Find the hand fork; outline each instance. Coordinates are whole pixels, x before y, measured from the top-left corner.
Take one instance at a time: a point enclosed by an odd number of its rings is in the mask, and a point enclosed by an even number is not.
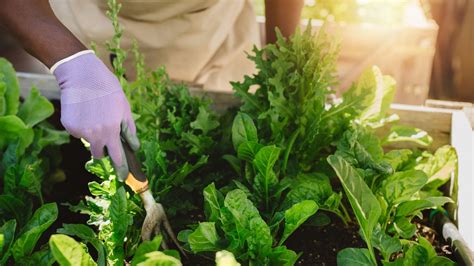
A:
[[[141,169],[141,165],[137,159],[135,152],[131,149],[129,145],[126,141],[122,141],[124,152],[128,165],[129,173],[125,181],[125,182],[134,192],[139,194],[143,202],[146,213],[146,217],[142,226],[141,235],[143,241],[147,241],[151,239],[152,235],[157,235],[161,233],[161,225],[163,225],[166,233],[171,239],[181,252],[183,254],[185,254],[183,249],[179,244],[173,231],[163,207],[161,204],[156,202],[148,186],[148,181],[145,175]],[[161,243],[164,249],[168,249],[168,245],[164,237]]]

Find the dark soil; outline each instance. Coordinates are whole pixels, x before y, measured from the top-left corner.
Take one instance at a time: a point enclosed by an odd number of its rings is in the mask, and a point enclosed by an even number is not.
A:
[[[336,265],[336,257],[339,250],[350,247],[365,247],[365,243],[361,238],[358,233],[359,228],[357,224],[351,223],[347,226],[339,219],[335,217],[331,217],[332,223],[326,226],[321,227],[311,226],[305,226],[296,231],[286,242],[287,247],[297,252],[304,252],[296,265]]]

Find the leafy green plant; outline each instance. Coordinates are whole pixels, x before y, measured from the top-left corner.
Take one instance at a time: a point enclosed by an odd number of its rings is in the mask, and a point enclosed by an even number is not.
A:
[[[258,72],[252,76],[246,76],[243,82],[236,82],[232,83],[237,96],[241,98],[242,102],[241,111],[249,114],[256,123],[261,140],[265,141],[264,144],[272,143],[282,148],[284,154],[288,154],[288,158],[308,169],[320,158],[333,139],[338,137],[346,124],[339,115],[328,116],[325,104],[328,96],[333,93],[330,87],[336,85],[336,80],[335,68],[338,48],[322,30],[313,36],[311,27],[308,27],[303,33],[297,32],[287,40],[277,31],[277,44],[270,44],[261,49],[254,48],[254,55],[249,56],[249,59],[255,62]],[[254,86],[257,88],[254,94],[250,92],[250,88]]]
[[[235,118],[232,128],[232,139],[237,155],[226,155],[225,159],[230,162],[240,177],[240,180],[233,179],[235,185],[246,192],[257,207],[266,221],[272,223],[272,229],[278,229],[278,223],[283,217],[282,213],[293,205],[305,200],[315,201],[320,209],[332,212],[341,217],[344,222],[350,220],[341,203],[341,195],[333,191],[328,177],[321,173],[303,173],[301,169],[293,169],[289,172],[295,173],[295,176],[285,175],[283,173],[288,161],[288,154],[281,156],[281,149],[274,145],[266,145],[260,144],[257,129],[250,116],[245,113],[238,113]]]
[[[56,220],[58,213],[57,207],[55,203],[44,204],[44,193],[47,193],[53,184],[64,179],[64,173],[57,168],[60,162],[58,146],[69,141],[68,133],[55,129],[45,120],[52,115],[54,110],[53,106],[36,88],[32,88],[28,97],[20,104],[19,86],[14,67],[6,60],[0,57],[0,178],[0,233],[1,237],[0,258],[0,265],[16,263],[24,265],[37,264],[47,264],[51,259],[49,251],[43,248],[36,249],[37,242],[45,230]]]
[[[198,208],[193,191],[200,193],[208,182],[202,178],[192,178],[194,173],[204,166],[208,161],[209,156],[214,152],[216,146],[217,128],[219,124],[217,115],[211,109],[209,100],[198,97],[191,96],[186,85],[180,84],[175,84],[170,81],[163,67],[153,71],[146,69],[143,56],[139,51],[138,47],[135,42],[131,51],[134,56],[136,80],[130,82],[125,78],[126,70],[123,64],[128,54],[121,46],[122,29],[118,21],[120,6],[115,0],[108,0],[109,10],[108,15],[116,32],[112,40],[107,43],[108,50],[114,55],[113,64],[115,72],[129,100],[135,119],[138,136],[142,144],[139,153],[139,158],[143,161],[144,171],[149,180],[151,190],[159,202],[166,206],[167,212],[171,217],[180,212],[183,214],[190,210]]]
[[[62,266],[71,266],[75,265],[86,266],[103,265],[100,263],[96,263],[89,254],[85,245],[76,241],[72,237],[62,234],[58,234],[51,236],[49,243],[54,259]],[[169,255],[165,252],[157,251],[160,245],[162,240],[161,236],[157,236],[151,241],[145,241],[139,245],[130,265],[139,265],[143,266],[148,265],[155,265],[178,266],[182,265],[176,253]],[[79,229],[79,225],[75,225],[76,229],[72,229],[77,233],[82,234],[86,233],[87,238],[92,237],[93,231],[86,226]],[[107,264],[110,265],[117,265],[115,264]]]
[[[0,233],[3,237],[2,246],[0,250],[0,265],[5,265],[9,262],[14,262],[18,265],[43,265],[52,263],[53,260],[49,250],[42,248],[39,250],[35,251],[37,243],[42,234],[46,231],[57,218],[58,212],[57,205],[54,203],[48,203],[38,208],[27,222],[23,225],[19,225],[16,220],[13,219],[6,222],[0,227]]]
[[[100,160],[92,160],[86,164],[86,169],[102,179],[100,183],[95,181],[89,183],[89,189],[92,196],[86,196],[85,200],[74,206],[70,206],[70,210],[89,215],[89,219],[87,223],[97,228],[97,234],[92,229],[85,225],[77,224],[67,224],[57,231],[59,233],[77,237],[84,243],[90,243],[96,250],[98,255],[97,260],[98,265],[121,265],[127,259],[135,253],[140,239],[140,233],[139,229],[144,218],[143,211],[140,206],[139,199],[131,197],[125,190],[124,186],[116,179],[114,170],[109,160],[105,158]]]
[[[293,251],[287,249],[282,243],[303,223],[318,210],[318,205],[313,201],[307,200],[296,204],[284,212],[284,229],[278,242],[272,234],[270,227],[260,215],[258,210],[243,190],[237,189],[228,192],[225,197],[221,192],[216,189],[214,183],[204,188],[204,196],[206,215],[208,221],[199,223],[195,229],[181,231],[178,238],[185,243],[190,250],[196,253],[201,252],[216,252],[224,249],[235,255],[236,259],[257,265],[293,265],[299,256]]]
[[[430,166],[418,163],[422,160],[414,156],[410,156],[412,152],[405,150],[393,150],[387,154],[382,151],[381,141],[371,133],[369,128],[357,127],[347,131],[339,144],[335,154],[328,157],[329,162],[342,184],[361,229],[361,234],[367,245],[367,249],[350,249],[341,251],[338,255],[338,262],[342,265],[349,265],[356,261],[373,265],[377,264],[374,248],[379,250],[385,262],[389,262],[392,254],[401,251],[402,247],[400,239],[411,239],[416,231],[416,226],[412,222],[412,218],[422,216],[421,210],[440,208],[447,203],[453,202],[450,198],[439,196],[443,194],[435,191],[443,182],[436,183],[435,189],[429,189],[429,178],[427,174],[432,175],[445,165],[448,171],[454,170],[446,160],[448,158],[455,162],[455,158],[449,155],[449,148],[443,147],[437,154],[445,159],[437,166],[434,157],[428,157],[425,162],[430,161]],[[439,180],[447,181],[446,177],[442,176]],[[433,169],[423,171],[418,169]]]

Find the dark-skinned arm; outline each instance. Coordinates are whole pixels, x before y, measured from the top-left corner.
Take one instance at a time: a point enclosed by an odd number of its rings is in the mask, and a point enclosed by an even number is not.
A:
[[[60,60],[78,52],[87,49],[55,16],[49,4],[48,0],[0,0],[0,26],[2,26],[18,40],[26,51],[38,59],[49,68],[55,63]]]
[[[265,0],[266,32],[266,43],[274,43],[276,40],[275,27],[279,28],[283,35],[283,36],[288,37],[294,33],[295,29],[299,26],[300,22],[301,11],[303,7],[303,0]]]

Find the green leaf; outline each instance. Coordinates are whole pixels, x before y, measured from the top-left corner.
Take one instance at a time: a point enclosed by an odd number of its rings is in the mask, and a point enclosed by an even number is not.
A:
[[[227,154],[222,157],[222,158],[228,162],[234,171],[238,174],[240,174],[240,161],[236,156]]]
[[[299,255],[297,254],[292,250],[287,249],[285,246],[279,246],[275,248],[274,248],[270,254],[269,253],[270,265],[276,265],[291,266],[295,265],[298,259]]]
[[[20,93],[19,88],[19,84],[17,79],[15,70],[10,62],[3,58],[0,58],[0,83],[3,83],[6,89],[4,94],[5,102],[5,106],[4,115],[13,115],[17,113],[19,104],[19,97]]]
[[[215,188],[215,184],[211,183],[203,190],[204,200],[204,208],[207,219],[212,222],[217,222],[220,218],[220,210],[222,207],[224,199],[223,195]]]
[[[243,248],[247,246],[246,251],[255,256],[261,256],[265,257],[271,250],[272,240],[270,229],[261,217],[258,210],[248,198],[244,191],[238,189],[228,192],[224,200],[224,210],[225,210],[222,222],[225,231],[227,235],[236,233],[234,242],[229,245]],[[229,251],[234,252],[230,248]]]
[[[428,251],[423,247],[419,245],[414,245],[407,250],[404,257],[404,266],[412,266],[427,265],[429,259],[428,255]]]
[[[51,145],[58,146],[69,142],[69,135],[66,131],[62,131],[40,126],[42,133],[41,137],[38,141],[38,145],[40,149],[42,149],[47,146]]]
[[[368,250],[367,249],[355,248],[346,248],[338,252],[337,257],[337,265],[340,266],[376,266],[377,264],[371,260],[371,258]]]
[[[35,252],[31,255],[27,257],[22,258],[21,260],[16,262],[19,265],[31,266],[42,265],[53,265],[55,261],[55,259],[51,251],[48,247],[49,246],[43,246],[41,250]]]
[[[396,217],[393,223],[396,232],[403,238],[408,239],[412,237],[415,234],[416,230],[416,226],[409,221],[411,220],[405,217]]]
[[[137,260],[136,264],[132,264],[132,266],[180,266],[182,265],[180,261],[174,257],[165,254],[165,253],[158,251],[153,251],[155,252],[150,252],[143,255],[138,259]]]
[[[310,217],[316,213],[318,209],[318,205],[314,201],[310,200],[305,200],[301,202],[294,205],[289,209],[285,211],[285,225],[283,233],[279,243],[280,247],[288,237],[299,227]]]
[[[384,138],[383,143],[384,145],[387,144],[399,142],[413,142],[425,147],[430,145],[433,141],[432,137],[428,135],[426,131],[416,128],[407,126],[400,125],[396,125],[391,127],[389,134]]]
[[[255,158],[256,155],[263,146],[263,145],[256,143],[258,142],[250,141],[245,141],[239,145],[237,152],[238,156],[239,159],[244,160],[248,162],[252,162]]]
[[[374,196],[372,192],[358,172],[346,161],[341,157],[334,155],[330,155],[327,160],[336,173],[343,186],[345,192],[351,205],[364,237],[367,241],[368,249],[371,255],[372,262],[375,263],[375,257],[373,253],[371,241],[372,237],[372,233],[377,223],[381,213],[381,209],[376,197]]]
[[[452,266],[459,265],[457,264],[448,258],[446,257],[441,256],[437,256],[432,258],[428,261],[428,265],[445,266]]]
[[[109,252],[108,260],[123,261],[124,257],[124,246],[123,246],[129,224],[131,223],[131,218],[127,211],[127,198],[125,190],[122,185],[111,198],[111,201],[109,209],[110,214],[110,218],[112,225],[113,230],[111,239],[107,242],[111,242],[111,246],[107,247]]]
[[[82,224],[63,224],[63,227],[57,230],[58,233],[78,237],[86,243],[91,243],[97,251],[98,255],[97,264],[101,266],[106,266],[106,251],[105,247],[102,242],[98,239],[96,234],[93,229],[86,225]]]
[[[12,246],[12,253],[15,259],[18,260],[23,257],[30,255],[34,249],[38,240],[43,232],[57,219],[58,213],[58,209],[56,203],[49,203],[42,206],[36,210],[32,217],[27,223],[22,230],[19,236]]]
[[[453,203],[452,199],[448,197],[430,197],[419,200],[412,200],[404,202],[399,205],[396,210],[396,216],[413,216],[417,215],[421,211],[427,209],[431,209],[441,207],[447,203]]]
[[[433,156],[430,157],[423,161],[414,168],[420,170],[426,173],[428,177],[428,181],[423,190],[429,190],[436,189],[450,180],[452,174],[457,172],[457,155],[456,151],[452,146],[447,145],[438,149]]]
[[[20,143],[19,147],[17,148],[18,154],[22,154],[25,148],[29,146],[33,142],[34,134],[33,129],[29,128],[18,116],[11,115],[0,117],[0,150],[8,144],[18,139]]]
[[[238,148],[243,142],[247,141],[251,141],[258,142],[257,130],[253,122],[251,117],[244,113],[238,113],[234,119],[232,127],[232,140],[235,150],[238,150]]]
[[[344,133],[343,138],[339,141],[335,155],[340,156],[357,168],[368,169],[372,169],[383,174],[390,174],[394,171],[389,164],[383,161],[383,150],[379,138],[367,129],[359,126],[351,130],[348,130]]]
[[[428,255],[428,259],[430,259],[437,256],[437,254],[434,248],[431,244],[425,237],[421,236],[418,237],[418,242],[420,246],[421,246],[426,250]]]
[[[65,235],[56,234],[51,236],[49,243],[52,253],[59,265],[64,266],[90,266],[97,265],[93,260],[91,256],[86,252],[83,246],[72,238]]]
[[[393,150],[389,152],[384,155],[384,160],[389,163],[392,167],[394,171],[397,171],[401,169],[401,167],[410,160],[410,155],[414,154],[411,150],[405,149],[401,149],[403,150]]]
[[[14,217],[17,222],[19,226],[24,225],[30,217],[31,213],[31,202],[22,200],[10,194],[4,194],[0,196],[0,210],[4,215],[8,214],[8,217]]]
[[[280,148],[277,147],[273,145],[274,146],[266,146],[260,149],[257,153],[254,160],[254,164],[259,173],[265,177],[270,176],[273,171],[273,168],[275,164],[278,159],[280,152]]]
[[[44,97],[40,93],[38,89],[32,88],[29,95],[22,104],[18,112],[18,116],[23,120],[28,127],[32,127],[50,116],[54,113],[54,108],[51,102],[50,102]]]
[[[2,244],[0,248],[0,265],[5,265],[7,260],[10,256],[10,248],[14,240],[16,227],[17,225],[15,220],[9,220],[0,227],[0,234],[2,237]]]
[[[237,262],[237,261],[232,253],[228,251],[224,250],[216,252],[215,259],[216,266],[240,266],[241,264]]]
[[[374,231],[372,238],[372,242],[375,248],[377,248],[381,253],[385,261],[389,261],[391,255],[396,252],[401,251],[402,247],[400,240],[396,238],[392,237],[388,235],[383,231],[382,230],[380,226],[377,226],[375,230]]]
[[[195,253],[205,251],[217,251],[222,248],[218,245],[219,237],[216,230],[214,222],[200,222],[196,230],[188,236],[188,242],[191,248]]]
[[[358,80],[355,86],[350,89],[344,96],[344,101],[354,101],[361,121],[376,121],[383,118],[389,109],[395,93],[395,82],[390,76],[383,76],[379,68],[375,66],[372,66],[363,71]]]
[[[335,194],[331,186],[329,179],[326,175],[319,173],[311,173],[309,174],[298,174],[293,183],[291,184],[290,189],[284,200],[283,207],[284,209],[288,208],[293,205],[304,200],[313,200],[321,207],[331,196]]]
[[[379,191],[386,199],[390,206],[398,204],[402,202],[410,200],[414,194],[421,190],[426,183],[428,178],[424,172],[417,170],[407,170],[409,171],[397,172],[384,180],[381,187]]]
[[[144,255],[150,252],[158,251],[162,241],[162,237],[161,235],[157,235],[150,241],[145,241],[140,244],[137,248],[135,252],[134,257],[132,260],[132,265],[135,265],[142,255]]]
[[[199,112],[197,116],[195,121],[190,123],[191,128],[195,129],[199,129],[202,130],[203,134],[207,134],[210,131],[218,127],[220,123],[216,121],[211,114],[209,110],[209,109],[204,106],[199,106]]]

